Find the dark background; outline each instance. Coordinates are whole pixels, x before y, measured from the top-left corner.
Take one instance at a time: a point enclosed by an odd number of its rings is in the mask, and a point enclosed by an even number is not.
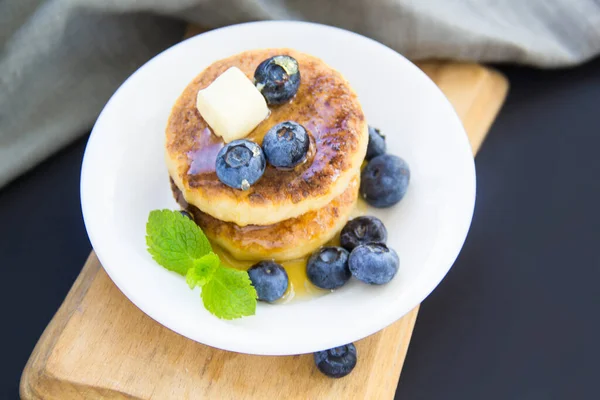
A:
[[[598,384],[600,340],[600,168],[600,58],[583,66],[568,70],[542,71],[513,67],[499,67],[512,82],[508,99],[476,159],[478,194],[473,222],[466,244],[452,270],[422,306],[396,396],[402,399],[600,399]],[[87,135],[0,191],[0,251],[1,257],[0,293],[3,311],[0,398],[17,398],[20,374],[35,344],[69,290],[91,249],[82,221],[79,198],[79,172]]]

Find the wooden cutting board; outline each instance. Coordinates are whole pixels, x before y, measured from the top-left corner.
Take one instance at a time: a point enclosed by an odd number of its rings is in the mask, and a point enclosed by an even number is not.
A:
[[[314,368],[312,355],[278,357],[252,356],[218,350],[186,339],[152,320],[132,304],[111,281],[92,252],[70,292],[38,342],[24,370],[19,391],[24,399],[245,399],[393,399],[418,311],[418,307],[387,328],[356,343],[359,356],[358,365],[349,377],[337,380],[325,378]],[[432,62],[419,65],[443,91],[455,107],[467,131],[474,153],[478,150],[505,97],[508,86],[506,79],[496,72],[475,64]]]

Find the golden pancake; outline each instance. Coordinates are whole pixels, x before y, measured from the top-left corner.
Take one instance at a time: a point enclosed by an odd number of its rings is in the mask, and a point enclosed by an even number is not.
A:
[[[240,260],[256,260],[273,259],[279,261],[301,258],[311,253],[329,241],[341,230],[348,220],[357,202],[359,183],[359,176],[355,175],[346,190],[323,208],[309,212],[298,217],[289,219],[270,225],[249,225],[242,227],[230,222],[225,222],[214,218],[191,205],[187,204],[176,185],[172,182],[172,188],[176,199],[181,206],[192,214],[196,223],[200,226],[211,242],[227,250],[234,257]]]
[[[321,209],[346,190],[352,178],[356,177],[365,155],[368,142],[368,131],[363,112],[355,93],[342,75],[319,59],[290,49],[268,49],[248,51],[213,63],[192,81],[184,91],[173,108],[166,130],[166,160],[170,175],[188,203],[219,220],[235,223],[239,226],[254,225],[269,225]],[[307,161],[294,169],[286,171],[267,166],[263,177],[246,191],[231,188],[220,182],[215,173],[215,162],[218,151],[224,146],[223,141],[213,133],[196,108],[197,91],[204,88],[230,67],[239,67],[251,80],[258,64],[267,58],[280,54],[290,55],[298,61],[301,75],[301,84],[295,97],[287,103],[270,107],[271,115],[249,134],[247,138],[261,144],[263,136],[273,126],[283,121],[292,120],[302,124],[309,132],[311,144]]]

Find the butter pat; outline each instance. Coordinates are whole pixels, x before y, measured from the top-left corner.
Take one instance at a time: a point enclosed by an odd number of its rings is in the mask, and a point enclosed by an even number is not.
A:
[[[231,67],[213,81],[208,87],[198,92],[196,106],[201,115],[216,135],[221,137],[227,143],[245,137],[261,122],[269,115],[269,109],[263,96],[241,70],[236,67]]]

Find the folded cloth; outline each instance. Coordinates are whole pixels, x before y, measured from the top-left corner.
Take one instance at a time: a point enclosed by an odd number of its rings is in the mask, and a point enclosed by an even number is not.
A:
[[[439,0],[87,0],[1,0],[0,9],[0,187],[89,129],[103,106],[122,81],[149,58],[181,39],[187,21],[209,28],[253,20],[274,19],[308,20],[346,28],[378,40],[412,59],[443,58],[489,62],[513,62],[541,67],[562,67],[581,63],[600,52],[600,3],[596,0],[465,0],[459,1]]]

